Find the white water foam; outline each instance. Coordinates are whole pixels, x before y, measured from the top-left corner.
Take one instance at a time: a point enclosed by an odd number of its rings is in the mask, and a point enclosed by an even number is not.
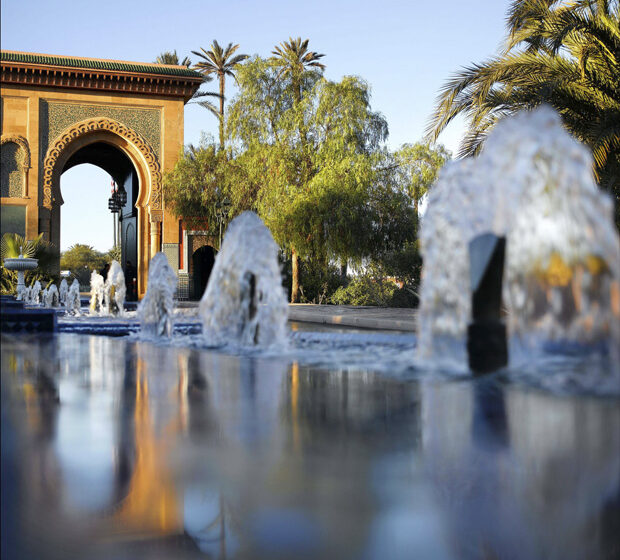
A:
[[[60,284],[59,295],[60,305],[65,306],[66,304],[68,292],[69,287],[68,286],[67,279],[63,278]]]
[[[44,304],[46,308],[59,307],[59,297],[58,290],[55,284],[51,284],[49,288],[45,290]]]
[[[91,289],[90,310],[90,315],[98,315],[102,313],[104,309],[105,289],[104,277],[95,270],[93,270],[91,274],[90,285]]]
[[[67,313],[71,315],[80,316],[81,314],[80,288],[78,279],[74,279],[69,289],[66,302],[66,309]]]
[[[111,314],[120,316],[124,315],[124,304],[126,293],[126,288],[124,274],[122,268],[118,262],[113,260],[110,266],[105,283],[105,303],[104,310],[106,314]]]
[[[170,336],[172,329],[171,319],[174,312],[174,303],[173,298],[177,284],[177,276],[170,266],[164,253],[158,252],[153,258],[150,263],[147,290],[146,294],[138,307],[137,314],[141,324],[142,333],[153,336]]]
[[[610,197],[598,189],[592,176],[592,157],[588,149],[574,139],[564,130],[559,116],[550,108],[543,107],[502,120],[492,131],[480,156],[449,163],[431,191],[420,235],[424,264],[419,321],[418,357],[428,362],[466,363],[465,340],[467,325],[471,319],[468,243],[480,233],[490,232],[507,237],[506,259],[503,295],[507,313],[511,366],[545,352],[569,348],[610,355],[610,363],[619,363],[620,319],[620,243],[612,218],[613,206]]]
[[[257,346],[284,345],[287,339],[286,328],[288,309],[286,296],[283,289],[278,256],[279,249],[270,232],[254,212],[244,212],[230,223],[220,252],[217,256],[208,284],[199,306],[199,314],[203,324],[203,334],[208,344],[213,345],[230,344],[244,346]]]

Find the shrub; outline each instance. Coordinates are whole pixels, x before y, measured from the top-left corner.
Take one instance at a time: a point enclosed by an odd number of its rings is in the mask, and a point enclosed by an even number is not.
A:
[[[331,297],[331,303],[339,305],[380,306],[389,306],[394,294],[399,286],[392,281],[387,279],[369,274],[365,274],[352,278],[346,287],[342,286],[337,289]]]
[[[335,291],[342,286],[342,280],[338,268],[332,264],[325,266],[325,263],[320,263],[310,259],[300,260],[300,278],[302,282],[300,288],[300,303],[327,304]]]

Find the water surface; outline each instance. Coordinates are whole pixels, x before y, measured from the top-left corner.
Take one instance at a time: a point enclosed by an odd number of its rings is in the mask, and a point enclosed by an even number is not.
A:
[[[232,356],[198,348],[166,347],[133,339],[64,334],[48,337],[2,337],[2,542],[23,558],[446,558],[616,558],[620,556],[620,402],[617,398],[555,394],[489,377],[477,380],[396,373],[371,365],[393,351],[397,363],[413,344],[407,337],[380,339],[362,360],[365,341],[350,362],[333,358],[334,346],[302,331],[298,360],[291,351],[282,357]],[[314,350],[317,360],[302,359]]]

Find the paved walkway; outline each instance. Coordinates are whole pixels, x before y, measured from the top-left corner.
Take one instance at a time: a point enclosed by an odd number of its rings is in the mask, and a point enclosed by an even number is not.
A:
[[[294,321],[338,326],[342,326],[380,330],[392,330],[413,332],[416,328],[416,316],[417,310],[401,308],[386,308],[363,306],[347,306],[304,304],[289,304],[289,320]],[[198,306],[198,302],[190,301],[181,301],[176,304],[181,309],[191,309]]]
[[[416,323],[416,310],[412,309],[353,306],[320,305],[310,304],[289,304],[289,320],[293,321],[362,328],[385,330],[414,331]]]

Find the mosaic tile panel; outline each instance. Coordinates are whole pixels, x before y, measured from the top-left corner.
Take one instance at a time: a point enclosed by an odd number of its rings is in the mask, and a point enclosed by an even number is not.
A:
[[[24,157],[20,152],[19,145],[14,142],[5,142],[0,149],[0,188],[2,197],[23,197],[23,172],[20,158]]]
[[[169,264],[174,271],[177,272],[179,267],[179,244],[175,243],[162,243],[162,251],[166,256]]]
[[[41,127],[40,131],[41,149],[41,157],[45,157],[48,147],[62,132],[75,123],[94,117],[106,117],[119,122],[132,129],[142,136],[149,144],[159,159],[161,159],[161,109],[140,108],[117,106],[80,104],[41,101],[40,116]]]

